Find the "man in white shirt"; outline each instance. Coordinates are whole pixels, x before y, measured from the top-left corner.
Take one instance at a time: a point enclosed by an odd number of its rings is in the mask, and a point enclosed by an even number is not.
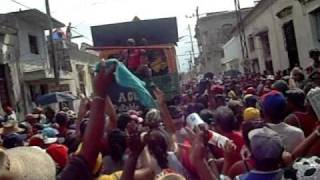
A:
[[[265,121],[267,122],[269,127],[280,135],[281,139],[283,142],[285,150],[289,152],[292,152],[305,138],[304,134],[302,130],[293,126],[287,124],[283,122],[285,116],[286,102],[285,98],[280,92],[276,91],[271,91],[263,96],[262,98],[262,102],[264,117]]]

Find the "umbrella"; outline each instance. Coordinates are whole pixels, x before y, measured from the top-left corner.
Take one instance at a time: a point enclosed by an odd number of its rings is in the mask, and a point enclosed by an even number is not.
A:
[[[72,101],[77,99],[77,97],[67,92],[52,92],[54,93],[50,93],[37,97],[36,101],[38,104],[45,105],[50,104],[63,102]]]

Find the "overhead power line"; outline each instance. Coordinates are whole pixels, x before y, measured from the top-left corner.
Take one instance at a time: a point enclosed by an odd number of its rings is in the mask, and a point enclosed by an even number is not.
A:
[[[14,3],[24,7],[28,9],[32,9],[32,8],[26,5],[19,2],[15,0],[10,0],[11,2],[15,2]]]

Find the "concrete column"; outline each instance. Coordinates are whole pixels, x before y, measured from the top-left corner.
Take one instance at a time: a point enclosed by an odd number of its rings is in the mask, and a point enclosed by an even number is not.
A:
[[[264,70],[266,70],[265,61],[264,55],[262,42],[260,37],[259,36],[255,36],[254,41],[256,49],[255,47],[255,49],[257,56],[259,64],[260,69],[260,73],[263,73]]]

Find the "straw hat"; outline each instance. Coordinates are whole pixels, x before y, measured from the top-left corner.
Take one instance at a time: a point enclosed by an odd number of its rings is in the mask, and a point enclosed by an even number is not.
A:
[[[0,133],[1,135],[5,135],[13,133],[18,133],[23,131],[24,130],[18,127],[18,123],[17,120],[11,119],[7,120],[7,121],[3,123],[3,128],[0,128]]]
[[[0,172],[5,173],[9,173],[14,175],[14,179],[35,180],[54,180],[56,177],[56,167],[54,162],[49,155],[39,148],[31,147],[19,147],[6,150],[0,150]]]

